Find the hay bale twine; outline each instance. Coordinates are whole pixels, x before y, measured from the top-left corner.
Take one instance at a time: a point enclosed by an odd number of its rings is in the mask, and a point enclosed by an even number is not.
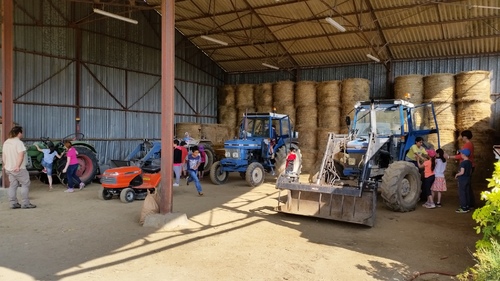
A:
[[[256,107],[263,106],[267,106],[272,107],[273,103],[273,87],[272,83],[262,83],[264,84],[260,84],[256,85],[255,89],[254,98],[255,105]]]
[[[457,140],[456,134],[456,130],[443,130],[439,129],[440,137],[440,143],[441,147],[444,151],[446,153],[451,156],[455,155],[458,148],[456,140]],[[454,177],[457,172],[458,166],[458,162],[450,158],[447,162],[447,167],[445,171],[445,178],[448,183],[453,183],[457,180]],[[437,134],[432,134],[427,137],[426,144],[430,144],[432,148],[437,149],[439,148],[437,138]]]
[[[491,89],[490,72],[478,70],[478,71],[461,72],[455,76],[457,101],[464,102],[478,101],[481,102],[491,102]]]
[[[317,85],[316,93],[317,97],[317,104],[321,106],[340,106],[341,100],[341,81],[334,80],[332,81],[328,81],[322,82]]]
[[[184,137],[186,132],[188,132],[191,137],[195,139],[201,139],[201,124],[199,123],[191,123],[187,122],[189,123],[176,123],[175,126],[175,131],[176,137],[180,139]]]
[[[218,116],[220,120],[218,120],[220,124],[224,124],[231,127],[235,127],[237,123],[237,109],[232,106],[219,106],[218,108],[219,112]]]
[[[341,90],[341,114],[342,118],[349,115],[352,119],[354,115],[354,106],[358,101],[362,101],[369,100],[370,96],[370,81],[366,79],[360,78],[350,78],[342,81]],[[341,133],[348,130],[347,125],[342,122],[341,127]]]
[[[339,106],[335,105],[337,106],[319,106],[317,110],[318,112],[318,127],[327,128],[329,128],[334,132],[338,133],[340,130],[340,122],[341,124],[340,117],[341,111]]]
[[[235,86],[233,85],[224,85],[219,89],[218,94],[218,105],[221,106],[230,106],[234,107],[235,105]]]
[[[302,166],[301,173],[309,173],[313,170],[316,160],[318,153],[318,151],[314,149],[308,149],[310,148],[305,149],[303,148],[301,149],[302,161]]]
[[[491,116],[491,102],[459,102],[455,105],[457,106],[456,113],[456,126],[459,131],[470,129],[479,126],[483,127],[483,124],[487,124],[488,129]]]
[[[434,108],[436,116],[437,123],[439,128],[439,130],[448,130],[455,131],[456,129],[456,108],[454,104],[450,103],[438,102],[436,102],[432,104],[434,104]],[[433,119],[432,122],[434,122]]]
[[[394,88],[394,95],[395,99],[400,99],[407,100],[414,104],[421,104],[423,99],[424,91],[424,83],[422,75],[406,75],[402,76],[395,77]],[[406,99],[406,93],[410,94],[410,99]]]
[[[290,81],[277,81],[273,86],[273,105],[276,107],[280,107],[288,105],[294,105],[294,82]]]
[[[288,105],[284,105],[276,106],[276,113],[288,115],[292,123],[296,125],[296,110],[294,105],[292,104]]]
[[[256,108],[256,112],[262,112],[266,113],[267,112],[271,112],[273,111],[273,107],[270,105],[260,105],[262,106],[257,105]]]
[[[316,127],[312,128],[309,126],[298,126],[294,129],[298,132],[298,137],[299,147],[303,149],[303,150],[316,149],[317,147],[317,135],[316,131],[317,129]]]
[[[316,95],[316,82],[310,81],[300,81],[296,83],[295,88],[294,103],[297,108],[300,107],[312,106],[316,107],[317,102],[315,101],[317,100]]]
[[[299,126],[306,126],[310,127],[314,129],[317,127],[318,111],[317,107],[315,106],[309,106],[305,107],[297,107],[296,110],[296,125]]]
[[[455,78],[453,74],[445,73],[439,74],[434,74],[424,77],[424,102],[438,102],[455,103]]]
[[[249,107],[254,107],[254,85],[250,84],[241,84],[236,86],[236,108]]]

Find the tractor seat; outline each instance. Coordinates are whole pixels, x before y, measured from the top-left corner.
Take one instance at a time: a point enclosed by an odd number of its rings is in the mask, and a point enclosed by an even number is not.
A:
[[[144,167],[140,168],[143,169],[141,170],[147,173],[156,173],[160,171],[161,169],[161,167],[159,166],[146,166],[148,167]]]

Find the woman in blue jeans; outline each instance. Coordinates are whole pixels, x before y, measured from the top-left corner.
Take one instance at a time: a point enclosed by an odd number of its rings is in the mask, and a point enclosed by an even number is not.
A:
[[[64,143],[67,150],[66,154],[67,158],[66,165],[64,169],[63,168],[63,173],[66,173],[68,183],[68,189],[64,191],[70,193],[74,192],[74,188],[77,184],[81,191],[85,186],[85,185],[76,174],[79,166],[77,157],[78,153],[72,145],[71,141],[67,140]]]
[[[203,196],[202,189],[200,182],[197,175],[198,169],[199,166],[201,162],[201,158],[198,147],[194,147],[192,153],[187,156],[188,174],[187,183],[189,186],[189,182],[194,181],[196,189],[197,189],[199,196]]]

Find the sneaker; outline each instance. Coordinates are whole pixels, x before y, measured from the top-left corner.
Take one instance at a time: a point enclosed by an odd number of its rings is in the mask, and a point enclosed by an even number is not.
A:
[[[173,183],[173,187],[178,187],[180,185],[177,183]]]
[[[436,207],[439,207],[437,208],[442,207],[442,204],[438,202],[439,203],[435,203]]]
[[[429,203],[427,208],[431,209],[436,208],[436,205],[433,203]]]
[[[426,203],[422,204],[422,207],[428,208],[429,204],[428,202],[424,202]]]
[[[189,185],[189,181],[190,177],[188,175],[186,178],[186,184]]]
[[[85,185],[82,181],[79,185],[79,190],[82,190],[85,186]]]
[[[467,213],[470,211],[468,209],[460,208],[459,208],[454,212],[459,213]]]
[[[12,205],[11,208],[12,209],[16,209],[21,208],[21,205],[18,203],[16,203]]]
[[[29,203],[31,204],[26,205],[22,205],[21,209],[22,208],[23,209],[27,209],[36,208],[36,205]]]
[[[64,191],[65,192],[70,193],[74,192],[74,189],[73,188],[69,188]]]
[[[199,196],[203,196],[204,194],[202,192],[198,192]]]

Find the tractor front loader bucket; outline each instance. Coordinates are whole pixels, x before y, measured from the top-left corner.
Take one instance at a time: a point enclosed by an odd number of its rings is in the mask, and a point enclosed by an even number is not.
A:
[[[377,198],[376,197],[377,193],[375,189],[371,189],[361,190],[356,187],[334,186],[325,186],[314,184],[307,184],[303,183],[282,181],[278,180],[276,187],[280,190],[279,193],[281,199],[281,191],[287,191],[287,197],[285,202],[279,202],[276,210],[280,212],[315,217],[360,224],[372,227],[375,221],[375,211]]]

